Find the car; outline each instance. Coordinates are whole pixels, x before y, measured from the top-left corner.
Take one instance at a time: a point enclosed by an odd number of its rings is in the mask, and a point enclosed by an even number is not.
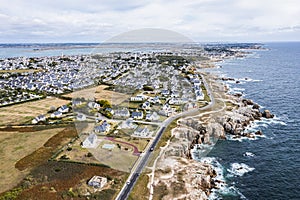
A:
[[[151,146],[150,151],[153,151],[155,149],[152,147]]]
[[[126,184],[129,185],[130,183],[130,181],[127,181]]]

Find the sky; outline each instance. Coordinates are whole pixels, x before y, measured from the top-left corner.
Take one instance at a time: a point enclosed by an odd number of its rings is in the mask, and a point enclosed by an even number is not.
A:
[[[101,42],[106,41],[122,33],[144,28],[165,29],[176,32],[196,42],[256,42],[279,41],[300,41],[300,11],[299,0],[174,0],[170,1],[164,0],[0,0],[0,43],[19,43],[42,42]]]

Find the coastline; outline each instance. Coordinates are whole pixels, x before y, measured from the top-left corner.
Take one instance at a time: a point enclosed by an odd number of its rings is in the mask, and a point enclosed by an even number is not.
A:
[[[268,110],[264,110],[256,103],[249,99],[245,99],[241,93],[229,94],[230,88],[226,84],[227,81],[235,81],[237,84],[239,80],[228,77],[221,77],[211,74],[205,73],[213,94],[217,102],[213,108],[198,115],[179,119],[176,126],[172,131],[172,138],[166,146],[161,150],[162,152],[156,167],[156,171],[153,183],[155,192],[161,188],[165,188],[166,197],[176,199],[180,198],[172,188],[181,187],[186,194],[185,198],[190,199],[216,199],[221,190],[226,190],[227,185],[220,165],[214,158],[206,157],[207,155],[219,139],[224,140],[238,140],[249,139],[254,140],[259,137],[264,137],[262,131],[251,131],[251,127],[254,122],[264,119],[269,119],[275,116]],[[246,165],[237,165],[232,168],[239,173],[254,170]],[[218,67],[215,62],[211,62],[207,67]],[[248,154],[244,156],[252,156]]]

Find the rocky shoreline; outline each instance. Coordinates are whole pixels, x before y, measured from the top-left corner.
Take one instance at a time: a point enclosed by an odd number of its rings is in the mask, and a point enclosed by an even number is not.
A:
[[[209,136],[215,135],[221,139],[226,139],[226,136],[230,136],[234,139],[245,137],[248,138],[253,138],[264,135],[261,130],[253,132],[249,132],[245,130],[252,125],[250,124],[256,120],[261,120],[264,118],[269,119],[275,116],[268,110],[261,110],[259,105],[250,99],[246,99],[239,95],[235,94],[229,96],[232,102],[230,102],[233,106],[232,110],[225,112],[223,116],[213,120],[215,123],[209,123],[205,126],[201,125],[202,124],[198,125],[197,130],[199,131],[192,140],[186,153],[187,158],[192,159],[192,151],[197,145],[202,144],[206,144],[210,145],[211,141],[209,140]],[[214,126],[219,126],[218,134],[216,135]],[[226,81],[230,79],[221,79]]]
[[[244,98],[238,94],[228,94],[228,88],[222,83],[216,81],[216,85],[223,88],[221,92],[223,103],[227,106],[214,114],[211,114],[215,111],[207,111],[208,114],[200,114],[199,117],[195,116],[189,117],[185,119],[181,119],[177,121],[178,126],[172,130],[172,135],[173,139],[165,150],[161,159],[157,167],[157,171],[155,175],[156,182],[154,184],[154,190],[163,187],[169,193],[164,196],[172,199],[180,198],[180,195],[176,193],[173,188],[178,187],[185,191],[186,194],[185,199],[208,199],[211,194],[215,191],[226,185],[221,175],[217,173],[217,169],[213,165],[194,158],[193,153],[199,149],[204,152],[202,156],[205,156],[209,151],[209,147],[213,147],[217,140],[221,139],[225,140],[229,137],[234,139],[243,138],[248,138],[252,139],[263,135],[262,131],[249,132],[248,129],[255,120],[261,120],[264,118],[272,118],[275,116],[268,110],[262,110],[258,104],[249,99]],[[234,81],[234,79],[225,79],[221,81]],[[216,80],[218,78],[209,77]],[[173,174],[168,177],[168,173]],[[181,181],[180,185],[178,180]]]

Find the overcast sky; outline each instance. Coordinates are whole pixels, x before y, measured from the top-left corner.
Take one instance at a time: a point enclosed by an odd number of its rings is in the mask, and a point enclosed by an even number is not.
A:
[[[101,42],[124,32],[144,28],[160,28],[175,31],[197,42],[216,42],[225,41],[229,42],[241,41],[245,42],[252,41],[300,41],[300,11],[299,0],[169,0],[57,0],[0,0],[0,43],[21,42]]]

